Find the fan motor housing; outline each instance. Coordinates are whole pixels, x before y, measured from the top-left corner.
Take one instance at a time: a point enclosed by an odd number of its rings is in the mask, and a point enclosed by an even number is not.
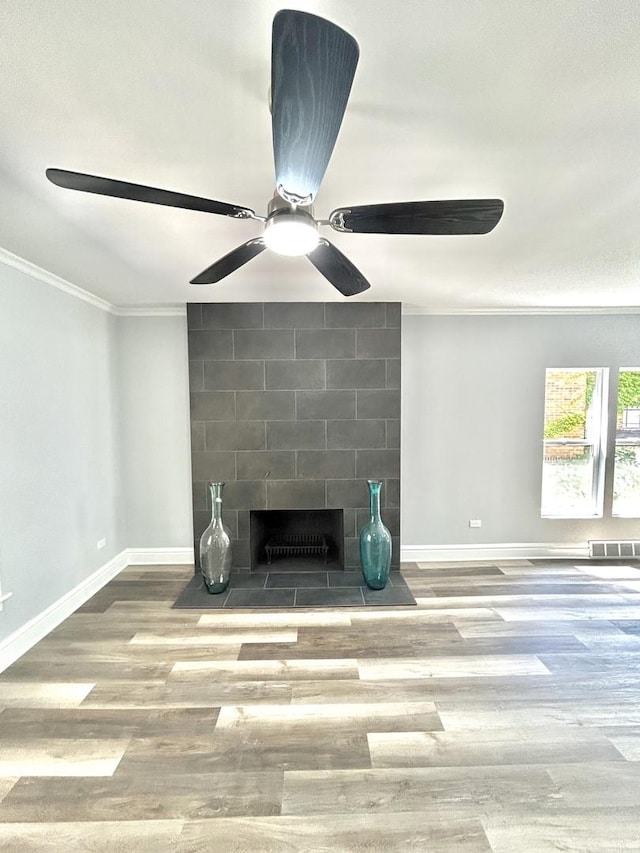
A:
[[[313,216],[311,206],[305,209],[293,208],[281,199],[274,197],[269,205],[267,220],[264,227],[263,239],[267,247],[278,253],[292,256],[307,254],[317,246],[319,238],[316,221]]]

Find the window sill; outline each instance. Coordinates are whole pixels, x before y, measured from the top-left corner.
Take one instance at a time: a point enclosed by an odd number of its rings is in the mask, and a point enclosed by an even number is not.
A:
[[[550,520],[592,520],[601,519],[604,517],[602,513],[597,513],[590,515],[559,515],[541,514],[541,519]]]

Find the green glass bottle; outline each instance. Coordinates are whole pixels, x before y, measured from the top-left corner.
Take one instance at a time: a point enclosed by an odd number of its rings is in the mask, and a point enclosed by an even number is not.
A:
[[[209,482],[212,512],[211,524],[204,531],[200,540],[200,568],[207,591],[212,594],[217,594],[225,591],[229,582],[232,563],[232,545],[229,529],[222,523],[222,493],[225,482]]]
[[[370,519],[363,527],[360,533],[360,555],[363,577],[368,587],[375,590],[383,589],[387,582],[390,568],[392,551],[392,543],[391,534],[382,521],[380,513],[380,497],[382,481],[376,480],[368,480],[370,503]]]

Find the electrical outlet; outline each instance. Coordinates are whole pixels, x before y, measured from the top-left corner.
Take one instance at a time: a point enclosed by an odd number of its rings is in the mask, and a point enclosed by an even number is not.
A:
[[[103,538],[97,541],[97,550],[102,550],[106,545],[106,540],[107,539]]]
[[[482,521],[479,519],[470,519],[469,522],[469,527],[472,528],[481,528],[482,526]]]

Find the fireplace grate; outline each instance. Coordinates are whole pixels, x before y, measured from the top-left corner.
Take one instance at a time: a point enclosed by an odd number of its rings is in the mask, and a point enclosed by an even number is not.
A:
[[[282,535],[273,537],[266,542],[265,549],[268,566],[274,557],[320,556],[324,557],[324,563],[328,562],[329,547],[326,537],[322,535],[306,534],[293,534],[289,535]]]

